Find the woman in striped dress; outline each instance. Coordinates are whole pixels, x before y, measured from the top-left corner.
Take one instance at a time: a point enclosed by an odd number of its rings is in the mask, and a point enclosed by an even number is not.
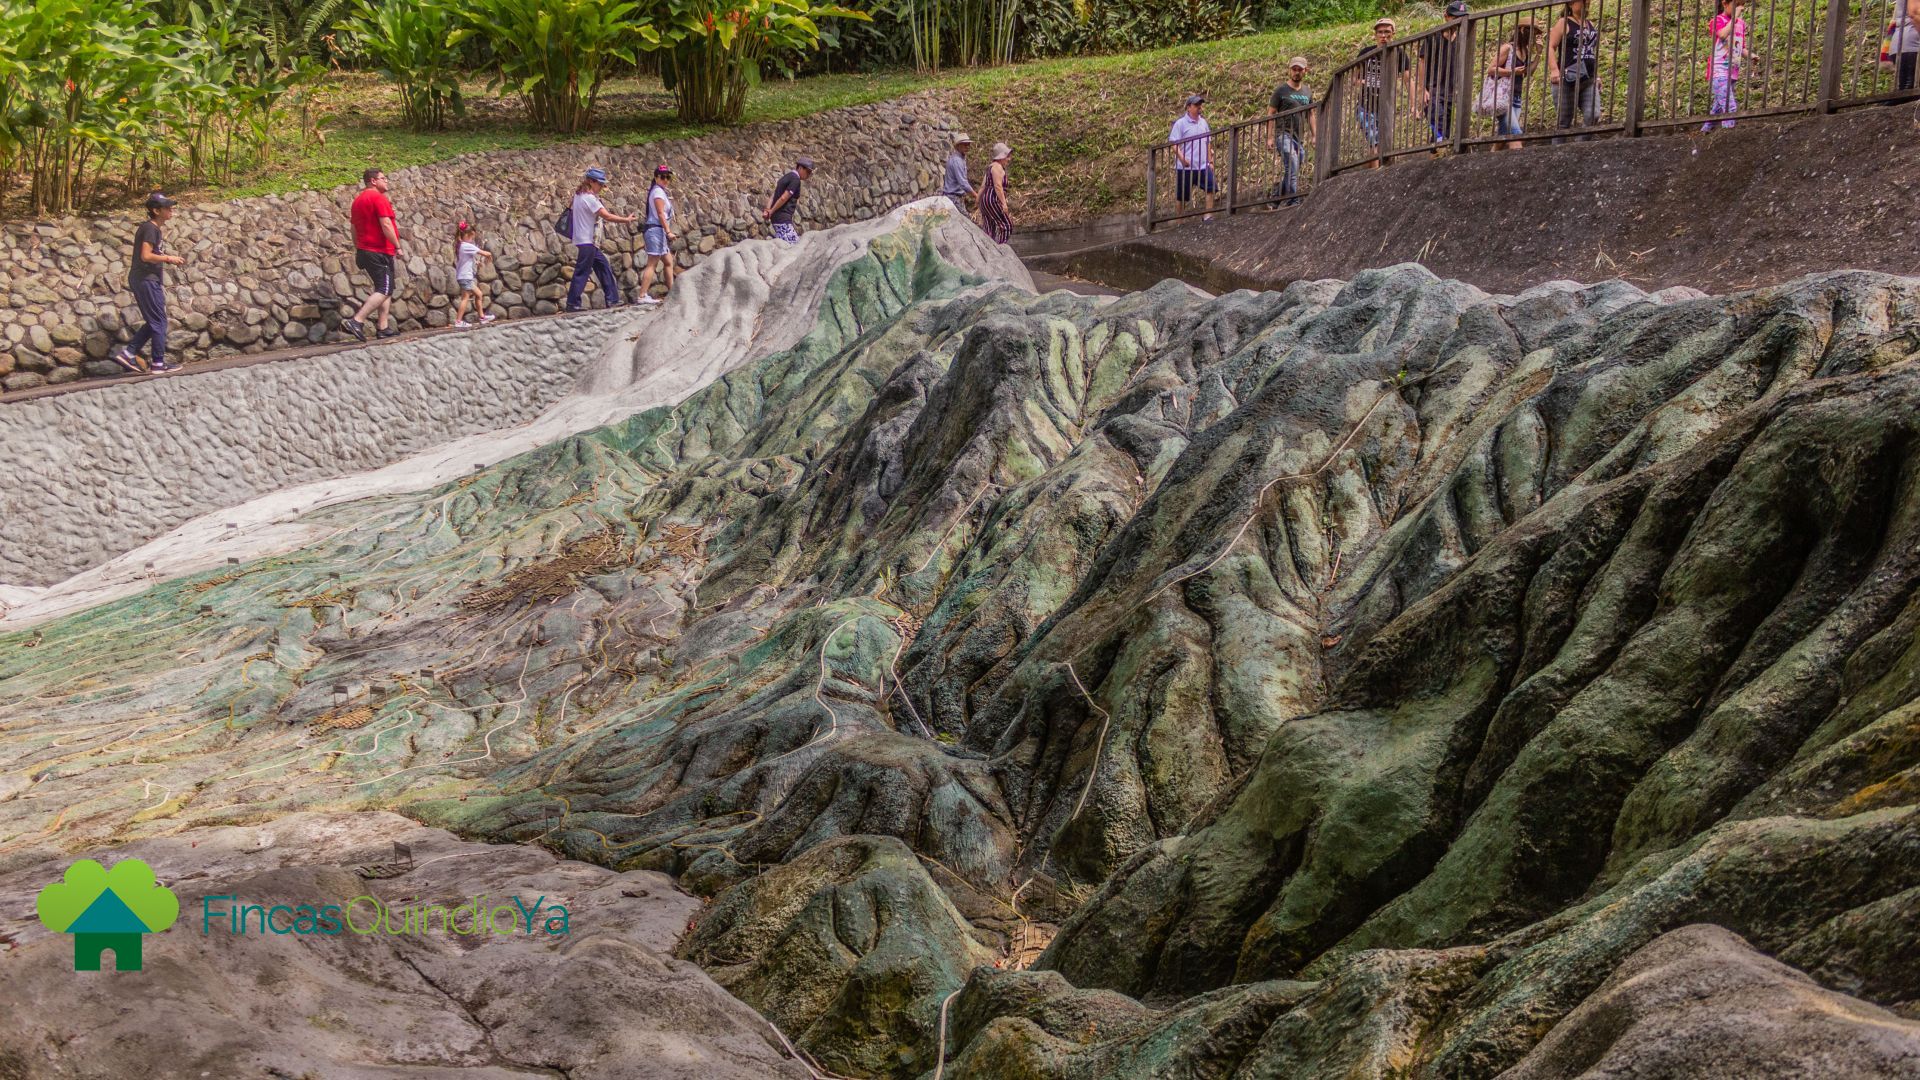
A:
[[[1009,243],[1013,226],[1007,207],[1006,188],[1007,166],[1012,152],[1006,143],[996,143],[986,177],[980,189],[979,202],[981,226],[998,244]]]

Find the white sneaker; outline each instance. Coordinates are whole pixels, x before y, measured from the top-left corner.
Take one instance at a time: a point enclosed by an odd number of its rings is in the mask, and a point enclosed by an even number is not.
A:
[[[479,322],[483,324],[494,322],[497,316],[490,314],[485,314],[480,317]]]
[[[661,304],[660,300],[649,295],[640,297],[634,300],[633,303],[640,305],[652,306]]]
[[[465,329],[472,328],[475,324],[462,320],[456,320],[450,326],[455,329]]]

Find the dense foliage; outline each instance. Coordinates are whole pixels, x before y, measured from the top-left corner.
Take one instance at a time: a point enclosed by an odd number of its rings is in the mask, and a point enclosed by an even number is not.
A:
[[[454,58],[448,47],[448,37],[456,32],[459,25],[453,8],[439,0],[419,0],[407,3],[375,3],[370,0],[356,0],[351,16],[339,26],[351,35],[352,47],[367,65],[395,84],[401,98],[404,121],[416,131],[444,129],[448,117],[464,110]]]
[[[0,0],[0,176],[26,178],[30,211],[37,214],[73,209],[81,193],[113,170],[129,185],[229,176],[236,167],[266,159],[272,149],[271,135],[299,90],[318,76],[319,64],[277,35],[261,12],[240,0],[191,0],[161,8],[150,0]]]
[[[653,8],[664,83],[675,95],[681,118],[694,121],[736,123],[744,110],[748,89],[760,79],[763,65],[819,47],[820,36],[816,18],[870,19],[866,13],[840,7],[810,4],[807,0],[655,0]]]
[[[636,3],[595,0],[452,0],[457,6],[460,25],[447,36],[449,45],[477,38],[489,48],[495,70],[494,89],[519,94],[525,102],[530,122],[539,129],[568,134],[588,128],[602,84],[616,63],[632,66],[641,50],[655,46],[659,37]]]

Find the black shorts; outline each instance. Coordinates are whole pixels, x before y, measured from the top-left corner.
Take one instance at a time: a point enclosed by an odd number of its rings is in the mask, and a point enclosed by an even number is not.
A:
[[[1217,183],[1213,168],[1209,166],[1202,169],[1192,169],[1180,168],[1176,169],[1176,201],[1183,203],[1190,201],[1196,188],[1208,193],[1217,193]]]
[[[356,265],[372,279],[375,294],[392,295],[395,270],[394,257],[387,254],[360,249],[356,251]]]

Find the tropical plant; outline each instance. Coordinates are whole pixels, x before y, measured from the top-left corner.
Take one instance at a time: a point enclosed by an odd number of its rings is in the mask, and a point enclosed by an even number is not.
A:
[[[97,177],[117,154],[131,159],[156,147],[168,104],[167,91],[185,75],[178,29],[156,24],[143,0],[35,0],[7,7],[13,46],[24,67],[8,95],[14,101],[5,118],[18,162],[29,172],[29,202],[34,213],[69,210],[90,174]]]
[[[733,124],[741,119],[749,89],[759,82],[765,62],[784,66],[789,57],[818,49],[821,35],[815,19],[831,17],[868,21],[867,13],[831,5],[815,5],[806,0],[656,0],[653,10],[657,47],[662,51],[662,80],[675,96],[679,114],[684,120]]]
[[[379,73],[396,85],[401,97],[405,123],[418,132],[445,128],[449,115],[464,111],[457,75],[447,44],[450,35],[458,32],[460,21],[454,9],[438,0],[411,0],[405,3],[375,3],[371,0],[356,0],[351,16],[340,24],[340,29],[351,36],[350,50],[365,58]]]
[[[492,51],[496,73],[491,88],[523,96],[533,126],[559,133],[577,132],[590,126],[602,83],[616,63],[635,64],[640,51],[656,45],[658,36],[633,2],[608,3],[603,0],[457,0],[460,23],[444,41],[451,47],[476,36],[484,39]]]

